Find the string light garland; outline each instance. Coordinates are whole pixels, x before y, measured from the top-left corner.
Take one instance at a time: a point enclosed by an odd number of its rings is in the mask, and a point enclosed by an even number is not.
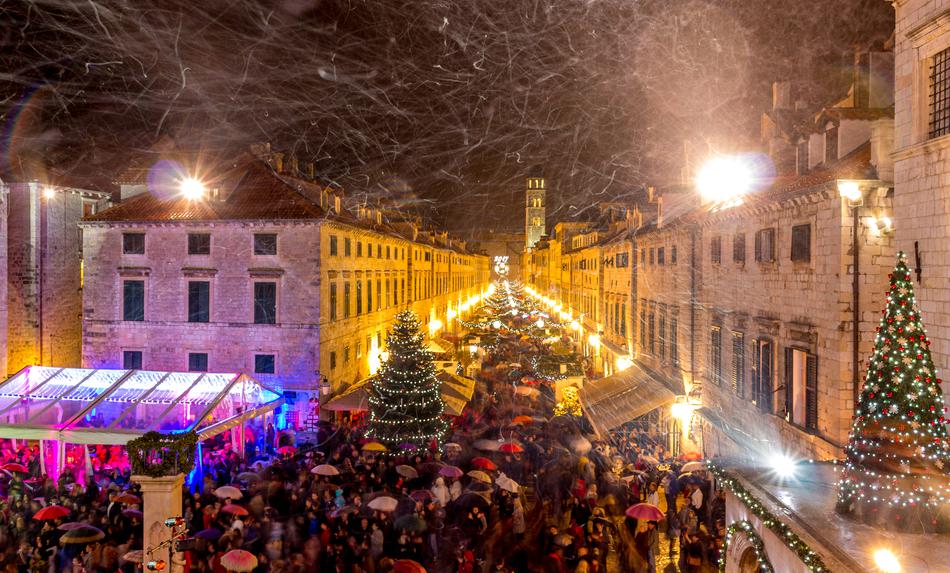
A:
[[[422,449],[433,441],[439,443],[450,426],[443,414],[445,407],[441,394],[441,384],[437,378],[433,355],[426,349],[420,321],[412,311],[406,310],[396,315],[392,330],[387,335],[387,348],[389,355],[370,385],[369,401],[369,428],[368,435],[392,449],[404,443],[411,443]]]
[[[726,569],[726,557],[730,543],[735,535],[738,533],[744,534],[755,552],[759,567],[759,573],[774,573],[774,569],[764,548],[764,542],[755,530],[751,522],[747,520],[741,520],[732,523],[727,529],[719,562],[719,573],[725,573]]]
[[[892,513],[895,521],[937,524],[940,507],[950,502],[950,445],[941,382],[932,359],[929,340],[922,323],[904,253],[899,253],[898,260],[890,279],[886,306],[876,333],[874,350],[870,358],[863,388],[855,412],[838,489],[837,511],[884,519],[884,513]]]
[[[818,554],[811,549],[792,529],[773,514],[737,480],[713,462],[707,460],[707,469],[716,479],[720,487],[730,491],[756,516],[760,519],[763,525],[767,528],[790,550],[798,557],[811,573],[829,573],[830,570]],[[725,549],[719,562],[722,569],[725,560]]]

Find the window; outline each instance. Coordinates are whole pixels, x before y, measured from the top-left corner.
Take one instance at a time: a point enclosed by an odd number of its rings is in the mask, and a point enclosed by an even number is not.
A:
[[[188,255],[210,255],[211,235],[207,233],[193,233],[188,235]]]
[[[351,284],[348,280],[344,284],[343,314],[344,318],[350,318],[350,308],[351,288]]]
[[[800,175],[807,173],[809,164],[808,147],[808,141],[805,140],[798,143],[796,151],[796,164],[797,174]]]
[[[716,237],[711,238],[710,243],[710,252],[711,262],[717,264],[721,263],[721,237]]]
[[[210,319],[210,283],[207,281],[188,281],[188,322],[207,323]]]
[[[734,236],[733,245],[733,261],[736,263],[744,263],[746,258],[745,237],[745,233],[739,233]]]
[[[732,372],[732,385],[734,393],[739,396],[744,396],[744,334],[740,332],[733,332]]]
[[[935,138],[950,133],[950,47],[934,55],[930,66],[929,113],[929,138]]]
[[[774,252],[775,232],[774,228],[760,229],[755,236],[755,260],[758,262],[773,262],[775,259]]]
[[[711,331],[710,344],[710,354],[709,361],[710,371],[709,373],[710,381],[718,385],[722,384],[722,345],[721,328],[717,327],[713,327]]]
[[[338,239],[335,235],[331,235],[329,239],[330,239],[329,248],[330,252],[330,256],[337,256],[338,252]]]
[[[380,310],[382,307],[382,279],[377,279],[376,284],[376,311]]]
[[[377,244],[377,257],[378,259],[382,259],[382,257],[383,249],[382,244]]]
[[[828,163],[836,161],[838,157],[838,127],[836,126],[827,129],[824,135],[825,143],[825,154],[824,159],[825,163]]]
[[[677,262],[677,248],[675,245],[671,247],[670,258],[670,264],[676,264]]]
[[[330,307],[329,310],[330,320],[334,322],[337,318],[337,284],[335,281],[330,283],[329,292],[329,303]]]
[[[344,256],[346,257],[350,257],[351,255],[351,240],[349,237],[345,237],[344,240]]]
[[[661,247],[657,249],[657,264],[660,265],[664,265],[665,263],[665,248]]]
[[[670,360],[674,366],[678,366],[678,340],[677,336],[678,324],[678,318],[675,314],[671,317],[670,324],[669,340],[670,354]]]
[[[626,335],[626,319],[625,321],[626,313],[626,307],[625,303],[620,305],[620,316],[618,317],[620,326],[620,335],[625,338]]]
[[[344,346],[343,357],[343,362],[344,366],[348,365],[350,361],[350,348],[349,344]]]
[[[123,233],[123,254],[145,254],[145,233]]]
[[[335,351],[331,351],[329,355],[330,369],[331,370],[335,370],[336,366],[336,353]]]
[[[655,259],[655,250],[652,246],[649,250],[649,264],[653,266]]]
[[[386,258],[388,261],[391,257],[390,248],[391,247],[387,245],[386,248]]]
[[[358,241],[356,245],[356,257],[362,257],[363,247],[363,246],[362,242]]]
[[[792,227],[791,238],[791,260],[799,262],[810,262],[810,224],[803,225],[797,225]]]
[[[255,282],[253,290],[254,292],[254,324],[276,324],[277,284],[274,282]]]
[[[762,410],[771,412],[772,408],[773,382],[773,346],[770,340],[753,340],[752,371],[752,400]]]
[[[615,259],[615,266],[618,268],[626,268],[629,263],[629,253],[617,253]]]
[[[208,372],[208,353],[188,353],[188,372]]]
[[[258,354],[254,356],[255,366],[254,372],[258,374],[275,374],[275,355],[271,354]]]
[[[391,289],[389,280],[385,280],[385,302],[384,306],[388,309],[391,305]],[[395,282],[395,279],[392,280]]]
[[[658,342],[659,348],[659,356],[661,360],[665,360],[666,354],[666,346],[665,342],[666,334],[666,322],[665,313],[661,312],[659,319],[659,338]]]
[[[649,341],[649,350],[650,354],[655,354],[656,348],[656,344],[655,317],[655,313],[652,309],[649,314],[649,321],[648,325],[649,329],[648,335]]]
[[[123,283],[123,320],[130,321],[144,321],[144,307],[145,285],[144,280],[125,280]]]
[[[356,359],[358,359],[362,357],[362,344],[361,340],[356,342],[355,351],[355,355]]]
[[[816,430],[818,418],[817,401],[817,357],[803,350],[792,348],[785,348],[785,414],[786,420],[798,426],[811,430]]]
[[[646,262],[646,250],[645,248],[641,248],[640,253],[640,262],[643,266]]]
[[[277,235],[269,233],[267,234],[254,234],[253,239],[253,251],[254,255],[277,255]]]
[[[356,316],[360,316],[362,312],[362,281],[357,279],[356,284]]]
[[[142,369],[143,355],[142,351],[131,351],[127,350],[123,352],[123,369]]]
[[[641,351],[646,352],[646,333],[647,335],[646,326],[647,323],[646,318],[646,313],[645,309],[641,307],[640,314],[640,343]],[[643,305],[644,303],[640,303]]]

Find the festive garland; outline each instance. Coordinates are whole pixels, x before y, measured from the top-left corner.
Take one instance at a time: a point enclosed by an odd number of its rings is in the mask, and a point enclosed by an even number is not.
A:
[[[825,564],[819,555],[815,552],[787,525],[774,515],[753,495],[740,484],[738,480],[732,477],[723,469],[708,461],[707,465],[708,471],[714,475],[721,485],[728,489],[755,515],[760,518],[763,524],[779,538],[805,565],[813,573],[828,573],[830,570]]]
[[[173,476],[181,473],[188,474],[194,467],[197,436],[194,432],[188,432],[181,434],[165,434],[155,431],[145,433],[140,437],[129,441],[126,446],[133,474],[146,476],[155,478]]]
[[[760,573],[774,573],[774,569],[764,549],[764,543],[760,536],[756,532],[752,523],[747,520],[740,520],[732,523],[727,529],[719,562],[719,573],[725,573],[726,567],[726,557],[731,539],[738,532],[745,534],[755,552],[759,565],[759,569]]]

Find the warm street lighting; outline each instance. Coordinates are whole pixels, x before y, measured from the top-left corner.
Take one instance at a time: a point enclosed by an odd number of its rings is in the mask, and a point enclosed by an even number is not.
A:
[[[195,200],[203,198],[206,190],[204,184],[200,181],[192,177],[188,177],[180,181],[179,188],[182,195],[186,198],[191,200]]]
[[[902,566],[894,553],[889,549],[885,548],[881,548],[874,551],[873,556],[876,566],[881,573],[900,573],[902,570]]]
[[[755,177],[752,168],[739,156],[726,156],[710,159],[700,170],[695,181],[697,187],[704,201],[714,203],[722,203],[735,200],[746,194],[752,190]]]
[[[838,191],[840,196],[848,200],[851,206],[855,206],[861,202],[863,197],[859,183],[857,181],[849,180],[838,180],[837,185]]]
[[[55,197],[56,193],[55,189],[49,186],[44,188],[43,193],[44,198],[49,199],[51,199]]]
[[[616,367],[618,371],[621,371],[631,367],[633,365],[633,361],[628,357],[624,356],[621,356],[616,359]]]
[[[772,472],[781,478],[786,479],[794,478],[797,472],[797,461],[790,456],[784,453],[776,453],[771,458],[769,462]]]
[[[685,396],[680,396],[671,406],[671,416],[681,422],[685,428],[691,420],[693,414],[694,406],[689,403]]]

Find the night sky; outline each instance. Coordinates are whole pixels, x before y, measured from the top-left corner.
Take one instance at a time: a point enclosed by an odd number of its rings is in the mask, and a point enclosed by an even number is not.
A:
[[[0,1],[0,119],[5,170],[26,160],[78,180],[107,185],[131,155],[165,135],[188,147],[217,154],[261,141],[315,163],[321,176],[357,195],[416,195],[427,200],[439,222],[459,231],[477,225],[501,228],[523,225],[523,177],[534,174],[548,177],[554,209],[628,197],[643,185],[675,182],[688,155],[691,161],[714,150],[746,149],[752,144],[772,79],[799,78],[804,98],[817,105],[846,90],[853,46],[880,43],[893,33],[893,9],[883,0],[632,0],[576,1],[468,0],[460,2],[425,0],[294,0],[274,1],[165,0],[15,1]]]

